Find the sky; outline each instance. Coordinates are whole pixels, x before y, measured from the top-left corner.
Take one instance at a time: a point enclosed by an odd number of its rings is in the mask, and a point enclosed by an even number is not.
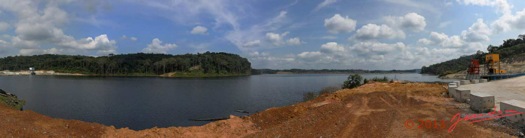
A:
[[[224,52],[238,54],[248,59],[254,68],[289,69],[293,68],[308,69],[369,69],[373,70],[404,69],[414,69],[471,54],[479,50],[486,51],[487,45],[500,45],[505,39],[516,38],[525,31],[525,1],[521,0],[113,0],[109,1],[103,0],[0,0],[0,57],[23,55],[54,54],[101,56],[110,54],[145,53],[183,54],[187,53]]]

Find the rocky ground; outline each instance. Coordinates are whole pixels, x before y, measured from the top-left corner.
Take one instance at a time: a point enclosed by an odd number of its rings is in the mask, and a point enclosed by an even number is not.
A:
[[[210,123],[202,126],[185,127],[154,128],[136,131],[125,128],[116,128],[95,123],[90,123],[81,121],[52,118],[30,111],[20,111],[1,105],[0,112],[0,135],[7,137],[513,137],[517,131],[500,125],[495,121],[489,121],[474,124],[464,121],[460,122],[450,134],[448,130],[452,124],[450,120],[457,113],[468,113],[469,109],[465,104],[457,103],[450,98],[446,98],[446,88],[441,84],[410,83],[406,84],[398,83],[372,83],[353,89],[346,89],[330,94],[325,94],[313,100],[284,107],[273,108],[245,117],[236,117],[232,115],[230,119]],[[439,122],[443,119],[443,124],[439,123],[419,125],[419,120],[429,120]]]

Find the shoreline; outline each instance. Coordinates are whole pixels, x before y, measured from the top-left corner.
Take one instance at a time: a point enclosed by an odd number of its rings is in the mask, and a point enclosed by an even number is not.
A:
[[[364,136],[381,137],[406,136],[410,137],[425,136],[450,136],[455,137],[495,135],[502,136],[512,136],[503,132],[497,128],[492,128],[482,124],[472,124],[468,122],[460,122],[452,133],[448,133],[446,129],[433,130],[407,129],[404,125],[405,120],[427,118],[439,119],[448,118],[459,112],[464,113],[470,113],[461,108],[463,103],[455,103],[453,99],[442,96],[446,91],[442,84],[420,83],[369,83],[354,89],[343,89],[334,93],[324,94],[312,100],[281,107],[273,107],[245,117],[230,116],[229,119],[213,122],[200,126],[183,127],[175,126],[163,128],[155,127],[137,131],[126,128],[118,128],[97,123],[86,122],[77,120],[69,120],[49,117],[32,111],[19,111],[0,104],[0,127],[9,129],[0,129],[0,134],[7,137],[40,137],[44,136],[53,137],[252,137],[256,136],[265,137],[274,137],[278,136],[291,137],[360,137]]]
[[[158,75],[138,74],[118,75],[120,74],[105,75],[93,74],[71,73],[64,73],[58,72],[51,70],[39,70],[35,71],[36,76],[73,76],[94,77],[150,77],[171,78],[210,78],[229,77],[233,77],[250,76],[250,74],[197,74],[197,75],[190,73],[181,73],[185,75],[181,76],[175,76],[175,73],[169,73]],[[3,70],[5,71],[0,71],[0,76],[29,76],[31,75],[31,71],[15,71]]]

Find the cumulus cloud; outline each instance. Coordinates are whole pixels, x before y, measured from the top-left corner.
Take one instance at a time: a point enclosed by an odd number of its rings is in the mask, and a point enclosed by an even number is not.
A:
[[[335,42],[329,42],[327,43],[322,45],[321,48],[320,52],[325,53],[331,54],[336,53],[341,53],[345,52],[345,50],[344,46],[342,46]]]
[[[167,52],[176,48],[177,46],[176,44],[172,44],[168,43],[164,44],[163,43],[160,39],[156,38],[155,37],[149,45],[148,43],[148,46],[142,50],[142,52],[147,53],[162,53],[166,54]]]
[[[489,36],[492,34],[492,30],[484,23],[483,19],[478,19],[473,25],[468,28],[468,30],[462,31],[461,35],[463,40],[470,42],[485,42],[490,41],[490,40]]]
[[[337,0],[324,0],[323,2],[317,5],[317,7],[313,10],[317,11],[320,10],[320,9],[333,4],[337,2]]]
[[[503,15],[492,23],[491,26],[493,28],[493,32],[497,33],[509,31],[513,29],[525,29],[525,9],[522,10],[515,13],[517,14],[505,14]]]
[[[25,1],[8,0],[0,2],[0,8],[5,12],[14,16],[18,19],[15,24],[13,24],[15,36],[10,36],[11,41],[10,45],[20,49],[20,54],[35,54],[48,53],[65,52],[63,54],[78,54],[92,51],[102,55],[111,52],[115,52],[116,46],[116,41],[108,39],[107,35],[103,34],[93,38],[90,37],[82,39],[77,39],[65,33],[60,27],[69,22],[70,17],[67,12],[60,8],[61,4],[66,4],[72,1],[47,1],[43,4],[35,1]],[[51,48],[44,48],[46,47],[53,47]]]
[[[433,32],[431,32],[430,36],[430,40],[435,44],[439,45],[443,47],[460,47],[462,46],[464,42],[463,41],[459,36],[455,35],[449,37],[449,36],[443,33]]]
[[[300,38],[296,37],[292,38],[291,38],[287,40],[287,44],[290,45],[301,45],[301,43],[302,43]]]
[[[388,25],[398,27],[402,29],[409,30],[416,32],[422,31],[425,29],[426,25],[425,17],[422,16],[416,13],[409,13],[403,16],[397,17],[390,16],[386,17],[385,18],[385,19]]]
[[[405,37],[405,35],[403,31],[393,29],[386,25],[367,24],[356,31],[355,39],[363,40],[378,39],[390,39],[399,38],[404,39]]]
[[[99,50],[100,53],[104,53],[106,54],[110,53],[114,53],[116,48],[116,41],[112,40],[111,41],[105,33],[94,38],[90,37],[78,41],[78,46],[77,48],[89,50]]]
[[[266,33],[266,37],[269,42],[276,46],[287,45],[300,45],[301,43],[301,42],[300,38],[296,37],[288,39],[289,40],[284,41],[286,36],[290,33],[289,32],[285,32],[281,34],[274,33],[270,32],[271,33]]]
[[[201,35],[206,34],[208,33],[208,29],[205,27],[201,26],[197,26],[193,28],[191,32],[191,34],[199,34]]]
[[[355,30],[356,26],[356,21],[352,19],[347,17],[343,17],[339,14],[336,14],[332,17],[324,20],[324,25],[328,30],[331,33],[336,34],[344,32],[351,32]]]

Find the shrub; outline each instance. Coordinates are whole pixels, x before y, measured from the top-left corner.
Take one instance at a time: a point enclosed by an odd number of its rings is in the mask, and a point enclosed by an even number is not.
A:
[[[359,74],[355,74],[353,75],[349,75],[347,79],[344,83],[342,87],[343,89],[350,88],[348,89],[355,88],[361,85],[361,80],[363,79]]]

